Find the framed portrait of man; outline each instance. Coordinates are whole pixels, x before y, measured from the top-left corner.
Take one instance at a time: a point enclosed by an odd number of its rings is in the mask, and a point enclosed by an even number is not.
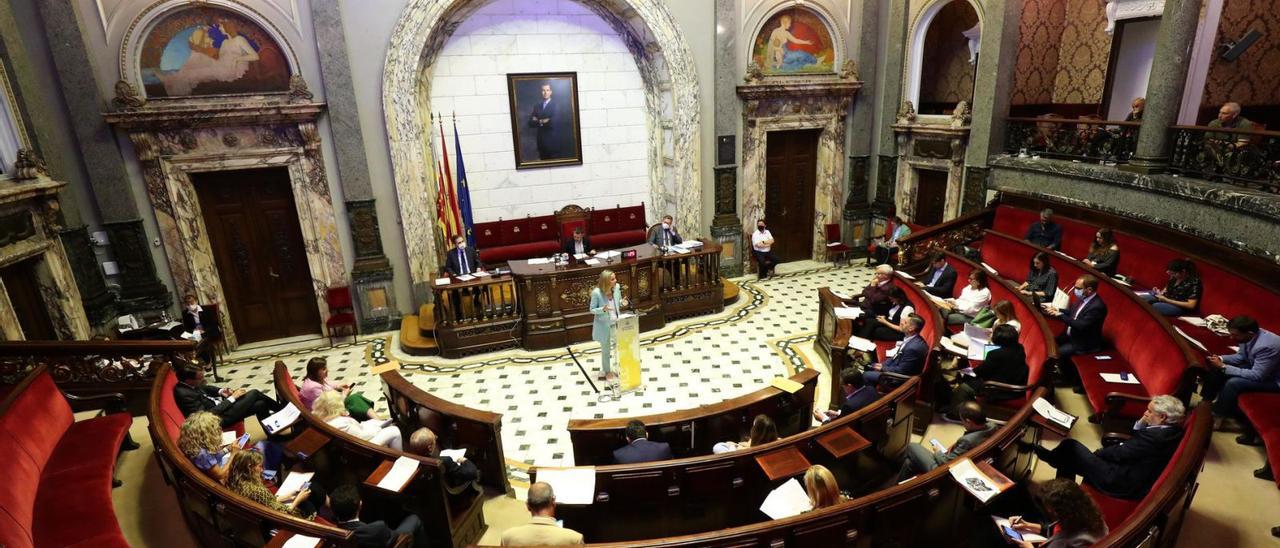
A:
[[[582,164],[582,150],[577,91],[577,72],[558,72],[554,73],[511,73],[507,77],[516,169],[521,169]]]

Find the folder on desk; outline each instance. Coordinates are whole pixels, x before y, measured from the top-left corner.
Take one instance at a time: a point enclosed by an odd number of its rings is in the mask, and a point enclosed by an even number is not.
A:
[[[803,384],[784,377],[777,377],[771,380],[771,386],[787,392],[793,394],[803,388]]]

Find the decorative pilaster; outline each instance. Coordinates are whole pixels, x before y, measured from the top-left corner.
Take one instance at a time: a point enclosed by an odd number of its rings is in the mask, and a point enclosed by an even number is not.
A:
[[[58,236],[62,243],[70,269],[79,288],[84,311],[90,325],[99,326],[116,317],[115,311],[116,297],[107,287],[92,247],[87,226],[60,230]]]
[[[872,208],[877,215],[887,216],[893,213],[894,209],[898,159],[896,155],[880,154],[878,158],[876,188],[875,198],[872,204]]]
[[[714,207],[715,215],[711,228],[712,237],[721,244],[723,250],[720,262],[720,273],[726,277],[734,277],[742,275],[744,270],[743,261],[744,254],[743,245],[742,222],[737,213],[736,201],[737,179],[737,166],[729,165],[714,168],[715,177],[714,194]]]
[[[394,318],[399,316],[395,301],[392,281],[394,273],[383,251],[374,199],[345,202],[355,256],[355,264],[352,270],[352,292],[358,305],[359,328],[361,333],[372,333],[390,328]]]
[[[158,279],[150,251],[142,219],[111,222],[103,224],[110,240],[116,261],[120,269],[121,288],[119,294],[118,308],[120,313],[128,313],[169,308],[173,301],[172,296],[162,282]]]
[[[960,214],[965,215],[975,212],[984,208],[986,203],[985,197],[989,179],[990,171],[989,167],[966,166],[965,170],[964,183]]]
[[[1121,169],[1149,174],[1159,171],[1168,165],[1172,144],[1168,127],[1175,124],[1179,111],[1201,7],[1201,0],[1166,0],[1157,38],[1155,54],[1146,94],[1146,105],[1135,151],[1131,162]]]

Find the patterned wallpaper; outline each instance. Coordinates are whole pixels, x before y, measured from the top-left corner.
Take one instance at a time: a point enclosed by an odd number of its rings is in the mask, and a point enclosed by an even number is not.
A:
[[[1280,68],[1280,13],[1275,0],[1226,0],[1223,7],[1216,42],[1220,43],[1226,39],[1237,40],[1253,28],[1265,34],[1235,61],[1227,62],[1215,56],[1210,67],[1202,102],[1203,106],[1216,106],[1228,101],[1235,101],[1245,105],[1273,105],[1280,104]]]
[[[1105,4],[1098,0],[1065,0],[1067,15],[1064,19],[1053,96],[1053,103],[1100,103],[1103,96],[1112,38],[1105,32],[1106,23]]]
[[[932,103],[954,104],[962,100],[971,102],[974,83],[974,65],[969,64],[968,40],[961,34],[978,23],[978,15],[967,1],[953,1],[942,8],[933,20],[926,36],[922,64],[924,68],[921,82],[920,97],[921,105]]]
[[[1058,67],[1058,49],[1052,46],[1061,42],[1065,13],[1065,3],[1060,0],[1025,0],[1020,23],[1020,35],[1012,99],[1012,104],[1045,104],[1053,102],[1053,93]]]

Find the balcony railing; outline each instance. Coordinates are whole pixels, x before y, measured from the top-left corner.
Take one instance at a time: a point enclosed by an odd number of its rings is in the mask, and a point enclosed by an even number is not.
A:
[[[1172,126],[1174,145],[1170,166],[1181,173],[1206,179],[1226,182],[1270,192],[1280,192],[1280,132],[1251,130],[1246,131],[1200,126]]]
[[[1113,121],[1090,118],[1063,118],[1047,116],[1035,118],[1008,117],[1007,151],[1012,154],[1030,154],[1047,157],[1113,164],[1129,162],[1135,149],[1140,122]]]

